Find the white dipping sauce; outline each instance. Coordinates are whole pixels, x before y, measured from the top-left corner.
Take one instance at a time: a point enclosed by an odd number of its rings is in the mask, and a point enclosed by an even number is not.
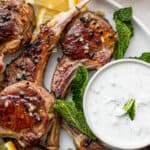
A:
[[[143,147],[150,144],[150,66],[143,62],[135,60],[130,60],[126,59],[128,60],[123,60],[107,65],[101,69],[96,74],[90,82],[86,90],[84,97],[84,110],[87,122],[88,122],[89,126],[96,136],[100,139],[105,143],[116,148],[127,149],[134,149]],[[135,117],[133,121],[126,115],[122,116],[124,113],[123,106],[128,100],[133,98],[136,102],[136,113]]]

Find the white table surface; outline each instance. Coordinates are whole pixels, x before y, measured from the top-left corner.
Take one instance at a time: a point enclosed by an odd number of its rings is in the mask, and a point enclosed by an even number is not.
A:
[[[143,23],[143,25],[144,23],[146,27],[147,25],[147,29],[148,27],[150,31],[150,0],[114,0],[117,2],[121,4],[121,5],[128,6],[132,6],[133,8],[134,15],[140,19]]]

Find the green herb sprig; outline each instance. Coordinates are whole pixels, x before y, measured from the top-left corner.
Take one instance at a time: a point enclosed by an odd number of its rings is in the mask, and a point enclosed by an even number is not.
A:
[[[75,104],[73,103],[75,102],[70,101],[56,100],[54,107],[61,115],[62,117],[63,118],[72,125],[76,128],[81,132],[89,137],[94,140],[96,139],[95,137],[89,128],[86,122],[83,111],[76,108]]]
[[[114,57],[115,59],[119,59],[123,58],[129,45],[132,35],[133,37],[134,31],[133,33],[132,17],[132,7],[127,7],[122,9],[121,9],[117,11],[114,13],[114,17],[113,18],[116,24],[116,27],[118,35],[118,42],[117,40],[115,48]]]
[[[132,99],[128,100],[128,101],[123,107],[123,108],[126,113],[126,115],[127,113],[132,121],[133,121],[135,117],[136,106],[135,101],[134,99]]]
[[[59,112],[63,119],[67,121],[73,126],[79,130],[81,132],[86,135],[90,138],[94,140],[96,139],[96,138],[89,128],[87,124],[84,116],[82,104],[83,100],[83,96],[86,86],[88,82],[88,72],[85,66],[81,65],[82,66],[79,66],[75,74],[75,76],[71,84],[71,88],[72,96],[73,101],[56,100],[55,103],[54,108]]]
[[[71,84],[71,91],[73,96],[72,98],[75,104],[78,109],[82,110],[83,107],[82,106],[83,97],[85,89],[87,85],[89,79],[88,74],[88,70],[84,67],[86,66],[80,65],[82,66],[79,66],[75,74],[75,76]]]
[[[144,61],[148,63],[150,63],[150,52],[145,52],[140,55],[142,56],[136,57],[129,57],[132,58],[138,59]]]

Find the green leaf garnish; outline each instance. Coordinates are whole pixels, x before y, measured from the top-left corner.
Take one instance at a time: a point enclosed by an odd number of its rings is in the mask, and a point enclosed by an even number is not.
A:
[[[56,101],[54,107],[66,121],[67,121],[73,126],[78,129],[78,130],[86,135],[92,139],[95,140],[96,138],[91,131],[88,126],[85,119],[84,114],[82,110],[77,109],[74,103],[74,102],[69,101],[57,100]]]
[[[81,65],[82,66],[79,66],[75,74],[75,76],[71,84],[71,90],[73,97],[73,101],[56,100],[55,102],[54,109],[56,109],[62,117],[62,118],[68,122],[74,127],[84,134],[88,136],[90,138],[94,140],[96,139],[96,138],[89,128],[86,122],[83,111],[82,103],[83,99],[83,95],[87,84],[88,82],[88,72],[85,66]]]
[[[72,98],[75,104],[78,109],[82,110],[82,104],[84,92],[88,82],[88,71],[85,66],[81,65],[82,66],[79,66],[75,74],[75,76],[71,84],[71,91],[73,95],[73,98]]]
[[[114,17],[113,15],[114,18],[112,19],[117,20],[119,20],[123,22],[127,22],[132,20],[132,7],[127,7],[125,8],[117,10],[119,11],[114,12]]]
[[[142,53],[142,55],[138,57],[131,57],[129,58],[133,58],[145,61],[145,62],[150,63],[150,52],[144,52],[146,53]]]
[[[114,13],[114,19],[116,24],[116,28],[118,33],[118,42],[117,40],[115,48],[114,57],[115,59],[119,59],[123,58],[126,51],[129,45],[131,38],[133,35],[133,28],[131,20],[132,22],[132,8],[130,7],[126,7],[128,8],[124,8],[119,10]]]
[[[134,120],[135,116],[136,107],[135,102],[135,100],[133,99],[132,99],[128,100],[128,101],[123,107],[124,111],[125,109],[126,114],[128,114],[131,120]]]

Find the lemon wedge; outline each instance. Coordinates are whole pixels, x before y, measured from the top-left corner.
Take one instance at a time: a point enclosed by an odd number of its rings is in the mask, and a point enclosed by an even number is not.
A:
[[[58,1],[54,0],[56,1],[52,0],[54,1],[48,0],[30,0],[26,1],[29,2],[33,4],[38,5],[36,19],[37,20],[36,23],[36,28],[39,29],[39,26],[49,20],[55,15],[63,11],[65,11],[77,4],[80,1],[78,0],[58,0],[60,1],[56,0]],[[58,5],[59,7],[61,4],[61,9],[58,9]]]
[[[77,4],[78,4],[80,0],[68,0],[69,6],[69,8],[71,8]]]
[[[26,0],[26,2],[28,2],[32,4],[36,4],[36,5],[51,9],[58,11],[65,11],[69,9],[69,5],[68,0]]]
[[[30,3],[35,5],[37,9],[36,16],[36,29],[39,30],[40,25],[51,19],[52,17],[59,13],[63,11],[65,11],[71,8],[80,2],[80,0],[26,0],[27,3]]]
[[[9,141],[3,145],[9,150],[17,150],[15,147],[14,143],[11,141]]]
[[[59,12],[63,11],[67,11],[68,9],[73,7],[74,6],[78,3],[79,3],[80,0],[26,0],[27,3],[35,4],[35,5],[46,8],[53,10],[59,11]]]
[[[52,19],[53,16],[59,13],[59,11],[49,9],[42,7],[38,7],[36,18],[37,22],[36,21],[36,26],[37,28],[42,24],[51,19]]]
[[[5,143],[1,143],[0,146],[0,150],[17,150],[13,142],[11,141],[9,141]]]

